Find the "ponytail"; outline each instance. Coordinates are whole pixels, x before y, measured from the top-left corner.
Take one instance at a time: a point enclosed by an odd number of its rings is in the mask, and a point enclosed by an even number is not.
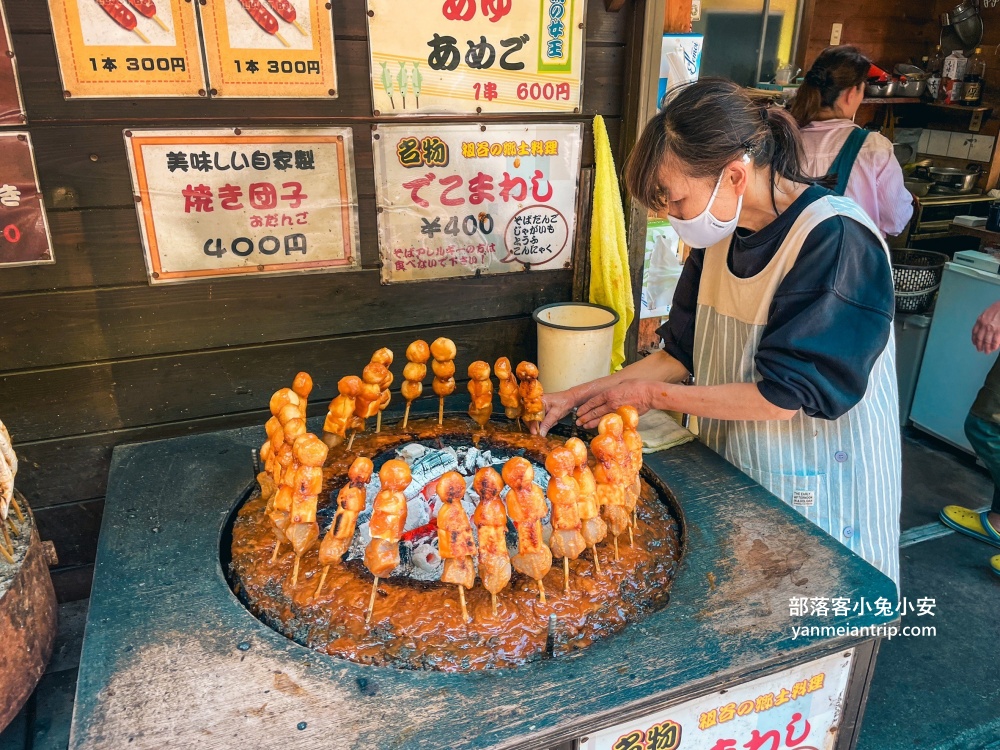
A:
[[[871,63],[856,47],[844,45],[844,46],[829,47],[820,54],[806,75],[790,105],[790,110],[799,126],[804,127],[817,119],[823,109],[831,109],[845,90],[855,88],[866,80]]]

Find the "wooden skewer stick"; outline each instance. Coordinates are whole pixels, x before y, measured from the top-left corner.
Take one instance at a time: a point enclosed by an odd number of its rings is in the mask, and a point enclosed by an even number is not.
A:
[[[495,592],[491,592],[492,613],[495,618],[497,615],[497,598]]]
[[[20,537],[20,529],[14,522],[13,518],[9,517],[8,516],[7,521],[9,525],[11,530],[15,537]]]
[[[630,547],[634,547],[634,544],[633,529],[632,525],[629,525],[628,530],[629,530],[630,542]]]
[[[12,496],[11,501],[11,506],[13,507],[18,518],[21,523],[24,523],[25,519],[19,504],[16,497]]]
[[[615,561],[619,561],[618,538],[616,535],[614,538],[615,557]]]
[[[140,37],[144,43],[149,44],[151,44],[150,40],[140,31],[136,28],[137,29],[133,29],[134,33]]]
[[[368,610],[365,622],[366,624],[370,623],[378,585],[379,577],[375,576],[373,581],[372,588]]]
[[[410,413],[411,402],[407,402],[404,413],[404,419],[402,423],[402,429],[406,429],[408,421],[409,411]]]
[[[322,591],[330,566],[326,565],[323,569],[321,575],[318,585],[313,595],[313,599],[318,598]]]
[[[599,575],[601,572],[598,554],[597,552],[596,545],[593,545],[591,548],[593,553],[595,569],[595,572]]]
[[[539,600],[541,604],[546,604],[546,598],[544,584],[542,579],[538,579],[537,582],[539,590]]]
[[[347,447],[347,450],[350,451],[352,447],[355,436],[357,431],[355,429],[351,434]]]
[[[308,32],[296,21],[293,21],[292,24],[303,36],[309,36]]]
[[[382,413],[383,412],[379,411],[376,418],[376,433],[380,433],[381,429],[382,417]]]
[[[568,556],[563,558],[564,564],[564,593],[570,593],[569,578],[569,560]]]
[[[445,397],[439,397],[439,412],[438,425],[442,426],[443,424],[444,398]]]
[[[4,549],[5,555],[10,563],[14,562],[13,554],[14,550],[12,542],[6,530],[6,525],[0,524],[0,528],[3,532],[3,536],[6,547],[5,549],[1,544],[0,549]],[[11,552],[6,552],[8,548]]]
[[[276,560],[279,554],[281,544],[281,540],[277,540],[277,541],[270,561],[272,565]]]
[[[163,30],[169,32],[169,28],[158,16],[154,14],[153,19]]]
[[[518,417],[517,420],[518,432],[523,432],[522,422],[520,417]]]
[[[274,36],[281,42],[283,46],[288,47],[290,47],[289,43],[278,33],[275,33]]]
[[[300,557],[296,554],[293,566],[293,573],[291,582],[292,586],[296,585],[299,569]]]
[[[464,593],[464,587],[460,584],[458,584],[460,602],[462,611],[463,619],[467,622],[471,622],[472,620],[468,613]]]
[[[9,553],[6,547],[0,542],[0,552],[9,564],[14,564],[15,560],[12,554],[13,549],[12,544],[10,548],[11,550]]]

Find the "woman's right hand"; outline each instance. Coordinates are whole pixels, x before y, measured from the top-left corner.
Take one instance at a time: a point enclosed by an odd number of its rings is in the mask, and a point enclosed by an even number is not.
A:
[[[543,394],[543,402],[545,409],[545,415],[542,423],[533,423],[529,425],[533,434],[538,434],[544,437],[551,428],[560,420],[572,411],[577,405],[572,389],[563,391]]]

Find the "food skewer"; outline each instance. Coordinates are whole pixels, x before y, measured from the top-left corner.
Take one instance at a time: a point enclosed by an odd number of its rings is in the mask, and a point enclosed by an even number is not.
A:
[[[7,518],[10,507],[13,507],[20,522],[24,524],[25,518],[14,494],[14,482],[18,469],[18,460],[13,448],[9,433],[5,425],[0,420],[0,463],[6,464],[6,473],[0,466],[0,518]],[[9,483],[3,478],[9,474]]]
[[[453,341],[447,338],[442,337],[435,340],[430,346],[430,350],[433,357],[432,368],[435,375],[432,385],[434,392],[439,396],[439,406],[438,425],[442,426],[443,422],[444,405],[445,397],[453,394],[456,386],[454,378],[455,370],[454,360],[457,355],[457,349]]]
[[[150,40],[137,28],[137,20],[135,14],[119,0],[95,0],[100,7],[121,27],[127,31],[134,32],[145,44],[151,44]]]
[[[422,383],[427,373],[426,363],[431,357],[430,348],[424,340],[416,340],[407,347],[406,356],[408,362],[403,371],[404,382],[401,387],[401,393],[406,402],[402,427],[406,429],[410,410],[412,402],[421,396],[423,389]]]
[[[462,505],[462,500],[466,493],[466,485],[464,477],[455,471],[450,471],[443,474],[436,484],[437,495],[443,502],[438,514],[437,523],[439,553],[444,562],[444,567],[441,582],[455,584],[458,589],[463,621],[472,622],[467,610],[464,591],[474,585],[476,573],[473,563],[473,556],[477,551],[468,516]]]
[[[385,369],[385,375],[379,383],[380,391],[378,410],[376,417],[376,433],[381,433],[382,413],[390,402],[391,398],[390,388],[394,379],[392,374],[389,368],[393,361],[393,354],[391,350],[383,346],[372,355],[371,362],[381,364]]]
[[[371,539],[365,551],[364,564],[374,576],[372,591],[365,622],[369,623],[371,619],[379,578],[387,577],[400,563],[399,543],[405,530],[407,514],[407,501],[403,491],[411,481],[410,467],[403,461],[392,458],[384,464],[379,472],[381,489],[375,498],[369,529]]]
[[[591,442],[591,451],[597,460],[597,465],[594,472],[599,502],[604,507],[609,529],[614,537],[615,561],[619,560],[618,537],[630,527],[631,519],[626,509],[624,468],[621,463],[621,455],[612,432],[613,428],[610,423],[617,422],[617,430],[621,430],[621,416],[611,413],[603,416],[599,424],[599,433]]]
[[[595,573],[600,574],[600,563],[596,545],[605,539],[607,534],[607,523],[600,517],[596,483],[592,472],[588,464],[588,454],[586,444],[578,438],[572,437],[566,441],[565,447],[573,454],[576,464],[573,474],[578,486],[578,509],[581,522],[581,533],[585,542],[593,552]]]
[[[621,468],[621,475],[623,506],[628,516],[628,529],[630,546],[634,546],[633,529],[633,515],[636,507],[637,497],[632,495],[633,483],[632,456],[624,440],[624,421],[618,412],[604,417],[617,417],[613,419],[602,418],[598,426],[598,435],[609,434],[613,439],[617,458],[616,462]]]
[[[494,363],[494,373],[499,381],[498,387],[501,403],[505,408],[505,413],[508,419],[517,422],[518,430],[521,431],[521,424],[522,406],[517,379],[513,373],[512,366],[508,358],[502,356]]]
[[[297,407],[293,407],[294,416],[289,418],[289,408],[282,409],[278,419],[286,418],[281,423],[283,441],[276,455],[278,486],[268,515],[276,538],[276,544],[271,559],[272,564],[276,561],[280,553],[280,548],[283,542],[290,541],[286,534],[290,523],[294,494],[295,475],[298,468],[293,446],[298,438],[306,434],[306,426],[304,420],[297,416]]]
[[[267,33],[272,35],[280,41],[283,46],[288,47],[290,46],[286,40],[278,32],[279,27],[277,21],[273,15],[261,4],[260,0],[238,0],[239,3],[261,29]]]
[[[338,383],[338,395],[330,403],[324,425],[323,441],[332,449],[346,440],[346,433],[352,422],[356,405],[356,399],[360,392],[363,384],[362,380],[356,376],[344,376]]]
[[[514,568],[537,582],[540,602],[545,605],[546,601],[543,579],[552,566],[552,552],[543,542],[541,521],[548,511],[542,489],[533,482],[534,473],[531,463],[523,457],[514,457],[507,461],[502,470],[502,477],[510,489],[506,497],[508,515],[514,521],[518,531],[518,554],[511,558],[511,563]]]
[[[296,20],[297,15],[294,7],[289,0],[267,0],[267,2],[274,12],[286,22],[292,25],[304,36],[308,36],[308,34],[302,26]]]
[[[468,410],[469,415],[479,426],[480,430],[484,430],[491,417],[493,407],[492,403],[493,387],[490,377],[491,371],[489,364],[484,361],[476,361],[468,366],[469,381],[468,388],[471,397],[471,401]]]
[[[329,450],[323,441],[311,433],[307,433],[296,439],[293,449],[298,466],[294,476],[293,495],[289,527],[284,531],[295,553],[291,582],[292,587],[296,585],[302,556],[315,544],[319,537],[319,529],[316,517],[318,498],[323,483],[322,468]]]
[[[632,527],[637,526],[637,507],[641,492],[641,486],[640,471],[642,467],[642,438],[638,431],[639,416],[637,410],[629,405],[623,405],[615,411],[623,420],[623,436],[624,446],[630,458],[629,469],[630,473],[627,498],[632,514]]]
[[[344,555],[350,547],[355,533],[358,514],[366,508],[366,487],[371,478],[374,466],[369,458],[360,457],[355,459],[348,471],[349,482],[339,491],[337,499],[338,508],[328,531],[321,544],[319,551],[319,564],[324,565],[318,585],[313,595],[314,599],[320,596],[331,565],[340,564]]]
[[[156,7],[153,0],[128,0],[129,4],[138,12],[142,15],[153,20],[165,31],[169,32],[169,28],[157,15]]]
[[[516,374],[519,380],[519,391],[523,412],[522,417],[526,423],[539,423],[544,419],[543,388],[538,378],[539,374],[537,366],[532,363],[524,361],[517,366]]]
[[[511,576],[511,564],[506,542],[507,512],[500,495],[504,486],[504,482],[500,474],[491,467],[485,467],[478,470],[473,479],[473,488],[479,496],[479,502],[472,518],[477,528],[479,546],[478,571],[484,587],[490,592],[493,616],[497,616],[497,593],[507,585]]]
[[[313,389],[313,381],[310,375],[306,372],[302,371],[297,374],[293,381],[292,390],[297,396],[299,400],[299,409],[303,420],[307,419],[307,408],[309,395]]]
[[[552,555],[563,559],[564,579],[564,591],[569,594],[569,560],[578,558],[587,546],[581,531],[582,524],[578,507],[579,487],[572,473],[576,466],[576,458],[570,450],[564,447],[556,447],[546,456],[545,467],[550,474],[547,495],[552,507],[552,532],[549,542]]]
[[[5,523],[0,522],[0,529],[2,529],[3,539],[4,544],[0,544],[0,550],[8,563],[12,564],[15,562],[15,558],[13,557],[14,549],[12,542],[7,532]]]
[[[348,451],[352,447],[355,433],[360,430],[364,430],[367,419],[377,415],[382,394],[381,384],[386,377],[388,372],[385,366],[376,362],[370,362],[364,369],[362,375],[362,384],[355,400],[354,417],[351,424],[353,431],[348,446]]]

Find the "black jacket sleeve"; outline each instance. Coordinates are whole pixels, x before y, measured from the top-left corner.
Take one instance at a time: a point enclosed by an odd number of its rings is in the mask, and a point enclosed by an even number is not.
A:
[[[668,321],[656,331],[664,343],[664,349],[684,365],[689,373],[693,373],[694,334],[698,294],[705,253],[705,249],[693,249],[686,259],[673,296]]]
[[[797,260],[777,289],[755,359],[760,378],[758,390],[770,402],[785,409],[802,410],[809,416],[835,420],[854,407],[865,394],[872,367],[888,342],[894,307],[893,279],[889,261],[879,241],[868,229],[852,219],[838,216],[824,221],[809,234]]]

